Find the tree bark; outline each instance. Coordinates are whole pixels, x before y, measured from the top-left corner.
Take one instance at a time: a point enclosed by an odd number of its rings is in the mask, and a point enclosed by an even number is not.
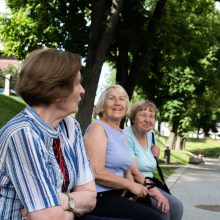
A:
[[[110,45],[114,35],[122,5],[123,5],[123,0],[113,0],[111,7],[107,16],[105,24],[103,20],[106,11],[104,9],[108,1],[104,0],[100,1],[101,0],[95,0],[94,5],[92,17],[91,30],[89,43],[88,54],[88,58],[86,63],[84,75],[83,84],[86,93],[82,99],[80,106],[80,111],[75,115],[81,126],[82,132],[83,134],[91,121],[93,110],[95,97],[98,83],[101,72],[101,69],[105,59],[106,53]],[[104,24],[104,30],[102,29]]]
[[[119,53],[117,59],[116,67],[117,71],[116,78],[116,83],[118,83],[122,86],[124,87],[125,86],[124,84],[126,80],[126,78],[128,74],[128,45],[126,36],[122,35],[120,35],[119,43],[119,47],[118,49]]]
[[[179,123],[177,119],[176,121],[173,122],[172,130],[171,130],[169,138],[168,138],[166,146],[167,146],[171,149],[175,149],[176,140],[178,128],[179,127]]]
[[[179,152],[182,148],[182,140],[183,138],[178,135],[176,141],[175,150],[179,150]]]
[[[176,137],[174,132],[170,132],[170,134],[167,141],[166,146],[170,148],[171,149],[173,149],[173,146],[175,142],[175,137]]]
[[[143,68],[150,65],[151,53],[154,38],[156,35],[157,30],[165,7],[165,4],[167,0],[159,0],[156,5],[154,12],[149,22],[146,35],[146,40],[140,45],[139,49],[133,57],[133,61],[131,66],[130,73],[127,78],[125,82],[122,83],[124,86],[130,98],[132,97],[139,74],[142,72]],[[121,74],[118,71],[117,72],[117,74]]]

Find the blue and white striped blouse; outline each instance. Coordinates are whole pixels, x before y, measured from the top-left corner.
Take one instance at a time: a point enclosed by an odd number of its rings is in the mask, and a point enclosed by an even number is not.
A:
[[[61,148],[67,167],[69,175],[69,181],[68,192],[72,190],[75,186],[85,184],[95,179],[94,178],[88,159],[85,152],[82,136],[79,124],[73,117],[69,116],[65,118],[66,126],[68,131],[68,135],[62,120],[56,130],[47,125],[34,111],[29,105],[23,111],[7,123],[0,131],[0,219],[17,220],[21,220],[20,208],[24,207],[29,212],[35,211],[46,208],[60,205],[58,194],[61,190],[63,177],[53,151],[53,139],[59,137],[61,142]]]

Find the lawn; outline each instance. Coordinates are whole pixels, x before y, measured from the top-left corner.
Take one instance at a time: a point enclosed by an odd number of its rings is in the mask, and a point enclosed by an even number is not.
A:
[[[25,105],[25,104],[20,98],[13,96],[7,96],[0,94],[0,127],[1,127],[9,120],[23,109],[24,109]]]
[[[192,152],[192,153],[197,155],[201,152],[203,152],[204,153],[206,157],[211,157],[218,158],[220,155],[220,140],[209,139],[207,138],[205,139],[188,139],[187,142],[186,146],[186,150]]]

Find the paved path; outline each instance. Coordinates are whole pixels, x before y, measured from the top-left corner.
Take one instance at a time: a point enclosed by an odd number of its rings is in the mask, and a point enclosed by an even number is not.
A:
[[[167,184],[171,187],[171,192],[178,198],[183,202],[184,208],[184,215],[182,220],[220,220],[220,159],[214,159],[206,158],[206,163],[198,165],[192,165],[185,167],[179,168],[176,173],[167,180]],[[212,210],[206,210],[210,208]],[[195,207],[197,206],[202,208]]]

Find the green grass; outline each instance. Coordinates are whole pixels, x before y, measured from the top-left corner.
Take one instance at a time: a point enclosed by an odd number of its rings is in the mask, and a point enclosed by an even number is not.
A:
[[[205,139],[188,139],[186,146],[186,150],[192,152],[192,153],[197,155],[201,152],[203,152],[204,153],[206,157],[214,157],[216,158],[220,156],[220,140],[207,139],[207,138]]]
[[[194,155],[187,151],[181,151],[171,150],[171,154],[170,159],[171,164],[187,164],[189,160],[190,157]],[[161,150],[160,157],[159,159],[160,163],[165,163],[164,156],[164,151],[166,147],[166,145],[167,137],[164,137],[157,135],[157,145],[160,146]]]
[[[7,120],[8,122],[9,120],[23,109],[24,109],[25,105],[25,104],[20,98],[12,96],[8,96],[2,95],[0,93],[0,127],[1,127],[6,124]]]
[[[189,138],[186,142],[185,149],[186,150],[182,151],[171,150],[171,163],[175,163],[186,164],[188,163],[190,157],[197,157],[197,156],[200,152],[204,152],[205,156],[205,157],[209,157],[218,158],[220,154],[220,140],[208,139],[196,139]],[[157,145],[161,147],[161,152],[160,161],[164,163],[164,158],[163,160],[165,147],[166,145],[167,137],[164,137],[157,135]]]
[[[172,174],[174,173],[177,168],[178,167],[161,167],[162,172],[165,180]],[[156,169],[154,172],[154,177],[159,178],[157,179],[161,180],[157,171]]]

